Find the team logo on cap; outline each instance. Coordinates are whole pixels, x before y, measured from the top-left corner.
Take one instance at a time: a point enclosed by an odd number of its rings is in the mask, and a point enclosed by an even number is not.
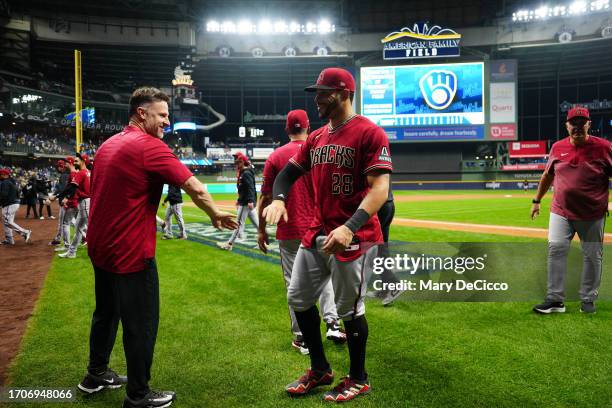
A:
[[[447,108],[452,102],[456,94],[457,88],[457,77],[455,73],[447,70],[434,70],[429,72],[420,79],[419,86],[424,99],[429,107],[436,110],[442,110]]]

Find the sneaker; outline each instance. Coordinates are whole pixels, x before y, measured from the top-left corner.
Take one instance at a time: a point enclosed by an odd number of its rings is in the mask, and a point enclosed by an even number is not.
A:
[[[78,385],[78,389],[88,394],[91,394],[100,391],[105,388],[114,389],[120,388],[122,385],[127,383],[127,377],[119,375],[109,368],[101,375],[94,375],[89,372]]]
[[[65,252],[69,251],[69,246],[59,246],[54,249],[55,252]]]
[[[304,375],[303,375],[297,380],[286,386],[285,390],[292,396],[298,396],[307,394],[309,391],[318,386],[325,385],[330,385],[333,381],[333,373],[330,369],[323,373],[318,373],[310,369],[308,369]]]
[[[72,259],[76,258],[76,254],[74,253],[68,252],[64,252],[66,253],[61,253],[57,255],[61,258],[68,258]]]
[[[295,339],[292,342],[292,347],[296,348],[302,355],[307,355],[309,354],[309,350],[307,346],[307,345],[303,339],[303,336],[299,335],[297,335]]]
[[[224,250],[231,251],[233,246],[232,244],[220,242],[217,242],[216,245],[220,248]]]
[[[580,312],[583,313],[596,313],[596,308],[594,304],[594,302],[581,302]]]
[[[51,216],[49,217],[48,218],[53,220],[57,218],[55,216]]]
[[[146,396],[139,400],[135,400],[126,395],[125,400],[124,398],[123,408],[162,408],[169,407],[176,398],[175,392],[171,391],[157,391],[151,390]]]
[[[533,309],[534,312],[542,314],[559,313],[565,313],[565,306],[563,302],[559,302],[545,301],[544,303],[534,306]]]
[[[29,243],[30,241],[31,236],[32,232],[31,230],[27,230],[24,234],[23,236],[25,243]]]
[[[371,388],[369,382],[359,383],[354,381],[349,376],[345,376],[341,381],[334,389],[324,394],[323,399],[324,401],[339,402],[343,402],[351,400],[358,396],[368,394]]]
[[[47,244],[50,246],[56,246],[60,244],[62,242],[59,240],[55,239],[51,241]]]
[[[39,218],[40,220],[44,220],[44,216],[40,216]]]
[[[163,236],[162,234],[162,239],[164,240],[168,240],[173,239],[173,236],[168,235],[164,234]]]
[[[326,335],[327,339],[339,344],[346,342],[346,334],[337,321],[326,323],[327,329]]]
[[[0,245],[7,246],[13,246],[14,244],[15,243],[7,240],[4,240],[0,242]]]
[[[386,293],[386,294],[382,300],[382,305],[386,307],[392,305],[395,300],[399,298],[404,291],[405,290],[391,290]]]

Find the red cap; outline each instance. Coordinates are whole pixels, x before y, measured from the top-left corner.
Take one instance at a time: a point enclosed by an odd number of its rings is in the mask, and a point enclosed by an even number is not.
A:
[[[90,160],[87,154],[83,153],[83,154],[78,153],[77,156],[84,162],[87,167],[88,164],[89,166]]]
[[[318,90],[346,90],[351,92],[355,92],[355,80],[350,72],[341,68],[326,68],[320,73],[315,85],[312,85],[305,88],[305,91],[310,92],[315,92]]]
[[[66,162],[72,165],[74,165],[74,157],[70,156],[67,156],[65,159]]]
[[[0,175],[3,175],[10,176],[10,169],[6,168],[1,168],[0,171]]]
[[[590,116],[589,111],[587,108],[581,106],[577,106],[572,108],[568,111],[567,118],[566,120],[568,121],[576,117],[581,117],[590,120]]]
[[[250,162],[249,158],[241,152],[238,152],[233,154],[235,160],[242,160],[245,164],[249,164]]]
[[[293,130],[300,129],[308,129],[310,125],[309,124],[309,119],[306,111],[299,109],[290,111],[287,115],[286,125],[285,130],[289,133],[294,133]]]

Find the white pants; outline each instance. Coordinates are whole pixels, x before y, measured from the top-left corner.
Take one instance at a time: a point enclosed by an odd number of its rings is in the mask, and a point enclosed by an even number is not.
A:
[[[12,204],[2,208],[2,213],[3,223],[6,240],[10,243],[14,243],[13,232],[14,231],[22,235],[24,235],[27,231],[14,222],[15,215],[19,208],[19,204]]]
[[[80,201],[78,205],[78,212],[77,219],[75,227],[75,233],[69,248],[68,253],[75,254],[79,245],[80,245],[81,241],[86,235],[88,223],[89,207],[90,201],[89,197]]]

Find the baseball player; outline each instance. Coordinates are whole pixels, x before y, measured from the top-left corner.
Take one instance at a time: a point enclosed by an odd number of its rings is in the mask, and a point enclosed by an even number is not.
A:
[[[77,154],[74,160],[75,168],[77,171],[70,183],[73,194],[68,197],[75,197],[78,201],[78,210],[77,219],[75,227],[75,232],[70,245],[67,251],[57,255],[62,258],[76,258],[77,249],[86,233],[87,229],[89,213],[90,195],[90,170],[86,167],[90,164],[89,157],[85,154]]]
[[[2,245],[11,246],[15,244],[13,236],[13,231],[17,232],[23,237],[25,242],[29,243],[31,236],[31,230],[24,229],[14,222],[15,215],[19,207],[19,199],[18,188],[14,179],[10,177],[11,173],[10,170],[6,168],[2,168],[0,171],[0,205],[2,208],[2,216],[5,235],[5,240],[1,242]]]
[[[62,226],[62,237],[63,245],[58,245],[55,249],[56,252],[66,252],[69,250],[71,241],[70,236],[70,226],[74,224],[76,228],[76,221],[78,213],[78,199],[76,193],[76,188],[73,182],[78,170],[74,167],[75,161],[74,157],[68,156],[65,160],[66,173],[68,174],[68,179],[63,191],[56,196],[51,198],[57,199],[64,211]],[[81,228],[81,236],[85,236],[85,231]]]
[[[255,181],[255,174],[248,157],[239,152],[234,155],[236,168],[238,173],[237,180],[238,195],[237,206],[237,220],[239,227],[232,234],[228,242],[226,243],[217,242],[217,246],[225,250],[231,251],[234,243],[239,236],[243,238],[247,215],[254,227],[258,228],[258,220],[255,205],[257,201],[257,197]]]
[[[343,402],[368,393],[370,385],[365,366],[365,356],[368,333],[364,301],[367,277],[371,274],[374,259],[383,240],[380,224],[376,214],[388,197],[389,177],[392,167],[387,136],[382,129],[364,117],[353,113],[352,102],[356,83],[349,72],[340,68],[327,68],[321,72],[315,84],[305,89],[316,92],[315,100],[320,118],[329,120],[327,125],[311,133],[299,151],[277,176],[273,188],[273,201],[263,212],[267,223],[276,224],[282,219],[289,220],[285,203],[291,186],[303,173],[310,172],[313,181],[315,210],[313,221],[303,238],[295,260],[288,292],[288,301],[293,310],[310,352],[311,368],[303,375],[285,388],[290,395],[304,395],[315,387],[332,383],[334,375],[324,353],[319,327],[320,319],[315,303],[327,281],[331,279],[334,291],[337,311],[345,326],[350,360],[350,374],[343,378],[337,386],[323,396],[324,401]]]
[[[22,193],[25,203],[27,206],[26,214],[25,218],[29,218],[30,212],[32,210],[34,220],[38,218],[37,207],[37,185],[35,177],[30,177],[27,183],[22,187]]]
[[[57,165],[57,169],[60,174],[59,179],[55,186],[54,191],[54,195],[49,197],[57,196],[60,192],[64,190],[68,182],[69,174],[69,170],[66,166],[65,160],[58,160]],[[49,242],[49,245],[54,246],[58,245],[62,243],[64,218],[66,209],[62,203],[58,202],[59,206],[58,219],[58,226],[57,231],[55,236],[51,242]],[[68,244],[69,241],[64,241],[64,245]]]
[[[312,179],[309,174],[305,174],[294,183],[287,198],[286,204],[289,215],[289,221],[280,220],[275,234],[279,244],[282,268],[286,287],[289,287],[293,265],[300,245],[300,239],[304,235],[312,220],[314,211]],[[263,252],[267,253],[268,236],[265,228],[267,224],[260,211],[272,202],[272,186],[277,175],[294,155],[298,152],[308,136],[309,128],[309,120],[306,112],[302,110],[293,110],[288,113],[285,129],[291,142],[275,150],[266,161],[263,176],[264,180],[261,189],[261,194],[258,205],[259,210],[258,245]],[[346,341],[346,335],[339,325],[334,298],[332,284],[329,280],[321,292],[319,299],[327,331],[325,337],[337,343],[342,343]],[[308,354],[308,347],[298,326],[293,309],[289,307],[292,332],[295,336],[291,345],[303,354]]]
[[[174,215],[175,218],[179,227],[180,234],[178,238],[181,239],[187,239],[187,235],[183,219],[182,210],[183,203],[182,194],[180,186],[170,185],[168,187],[168,193],[162,204],[164,207],[169,201],[170,205],[166,209],[164,225],[164,234],[161,239],[173,239],[172,226],[172,216]]]
[[[37,187],[38,201],[39,205],[38,210],[39,219],[44,220],[43,212],[43,208],[46,206],[48,218],[51,219],[56,219],[52,214],[49,197],[50,182],[47,179],[45,175],[41,172],[38,176],[37,183]]]

